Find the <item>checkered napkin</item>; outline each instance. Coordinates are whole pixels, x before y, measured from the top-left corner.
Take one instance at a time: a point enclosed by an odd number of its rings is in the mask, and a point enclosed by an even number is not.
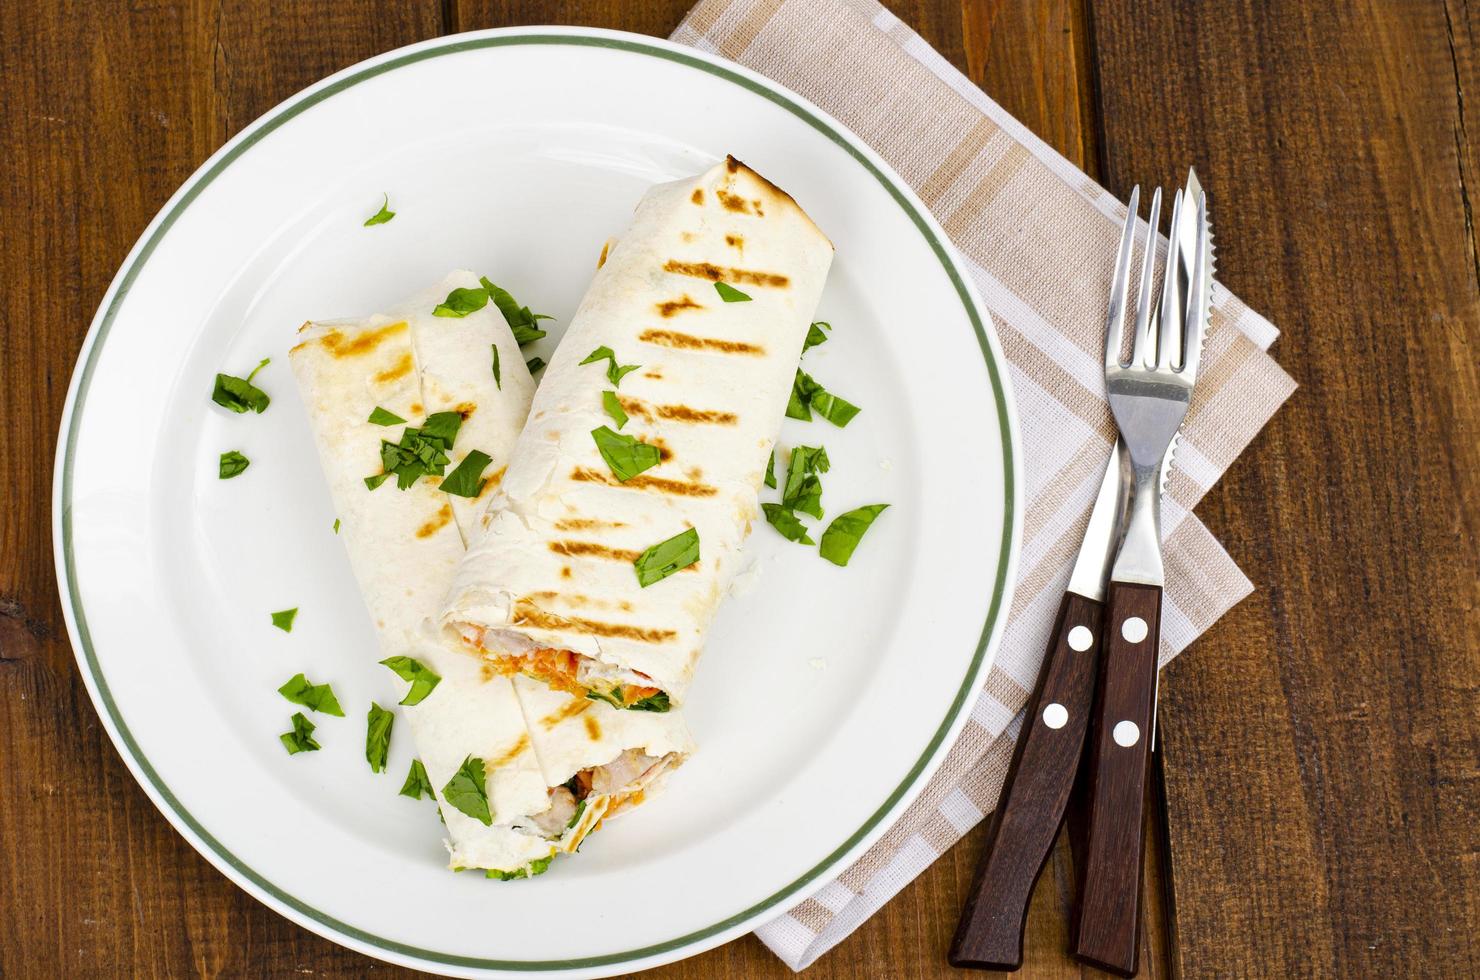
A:
[[[1102,364],[1104,305],[1126,207],[1029,132],[875,0],[700,0],[673,35],[673,40],[731,59],[794,89],[840,119],[894,167],[922,198],[954,241],[989,309],[1008,359],[1022,432],[1026,511],[1016,593],[997,658],[961,737],[925,791],[879,842],[821,891],[758,930],[759,937],[793,969],[803,969],[847,936],[995,807],[1015,740],[1115,431],[1104,400]],[[1190,510],[1294,389],[1293,382],[1265,352],[1278,331],[1218,284],[1195,398],[1187,416],[1163,508],[1166,586],[1160,658],[1164,665],[1251,590],[1253,585]]]

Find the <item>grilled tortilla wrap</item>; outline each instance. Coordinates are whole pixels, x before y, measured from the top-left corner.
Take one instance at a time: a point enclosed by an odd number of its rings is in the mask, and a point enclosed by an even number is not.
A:
[[[631,805],[683,756],[653,760],[662,767],[619,783],[622,772],[605,770],[626,751],[675,745],[691,750],[681,718],[667,743],[638,732],[614,749],[581,734],[581,744],[564,745],[576,732],[530,734],[512,683],[447,644],[428,619],[438,608],[481,507],[491,495],[528,408],[534,385],[512,334],[492,305],[461,319],[432,317],[431,311],[454,287],[477,288],[478,277],[461,271],[404,304],[396,313],[358,320],[306,323],[291,358],[309,413],[353,569],[378,632],[382,656],[410,656],[428,666],[443,679],[422,703],[404,708],[420,757],[439,796],[453,868],[483,868],[501,877],[541,871],[556,850],[572,850],[614,804]],[[402,491],[393,478],[371,491],[364,480],[381,469],[381,440],[398,440],[402,427],[376,425],[366,421],[377,407],[418,425],[433,413],[454,411],[462,418],[444,471],[449,474],[472,449],[488,453],[487,482],[476,499],[451,495],[437,488],[442,477],[424,476]],[[440,799],[440,791],[470,754],[484,760],[493,824],[488,827]],[[537,752],[578,761],[591,804],[581,809],[573,790],[545,780]],[[499,349],[500,384],[493,379],[491,345]]]
[[[608,251],[544,378],[484,527],[458,568],[443,619],[447,631],[502,672],[524,675],[567,692],[658,712],[682,702],[707,632],[756,511],[756,498],[832,255],[832,246],[794,200],[737,160],[729,159],[696,177],[649,189],[626,232]],[[598,449],[593,430],[618,425],[603,408],[606,391],[613,391],[628,420],[621,433],[656,447],[662,462],[623,481]],[[633,566],[643,551],[689,529],[699,530],[700,561],[642,589]],[[613,384],[606,361],[583,363],[598,348],[610,348],[619,366],[639,365]]]
[[[757,509],[757,494],[790,392],[797,363],[832,257],[832,245],[790,197],[732,157],[697,177],[657,186],[644,196],[626,233],[603,253],[603,262],[544,377],[496,498],[455,577],[442,621],[448,632],[503,673],[524,675],[568,693],[659,711],[682,702],[710,624]],[[624,480],[600,452],[592,430],[618,425],[603,407],[610,390],[628,418],[620,433],[657,448],[658,464]],[[644,551],[692,528],[698,531],[700,559],[644,589],[633,566]],[[613,383],[607,362],[582,363],[605,346],[619,365],[640,365]]]

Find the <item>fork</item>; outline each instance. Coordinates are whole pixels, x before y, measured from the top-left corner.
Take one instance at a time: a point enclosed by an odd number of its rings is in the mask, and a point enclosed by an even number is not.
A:
[[[1212,254],[1205,195],[1191,170],[1185,188],[1175,194],[1159,309],[1152,310],[1156,236],[1161,207],[1161,189],[1153,193],[1143,248],[1129,361],[1122,361],[1131,260],[1140,188],[1132,191],[1113,284],[1105,353],[1108,401],[1127,452],[1119,455],[1132,489],[1129,518],[1121,548],[1112,567],[1108,590],[1097,698],[1090,724],[1089,809],[1073,941],[1074,956],[1112,972],[1131,977],[1136,972],[1140,931],[1144,808],[1155,717],[1160,620],[1164,575],[1160,545],[1161,499],[1175,440],[1191,400],[1207,318],[1211,281]]]

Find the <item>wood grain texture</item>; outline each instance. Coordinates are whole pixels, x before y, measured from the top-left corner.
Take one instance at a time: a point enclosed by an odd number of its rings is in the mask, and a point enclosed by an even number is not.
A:
[[[1222,281],[1284,328],[1277,355],[1303,387],[1198,510],[1259,589],[1167,671],[1162,683],[1161,730],[1176,911],[1175,965],[1183,976],[1476,976],[1480,885],[1474,851],[1480,808],[1476,750],[1477,663],[1480,659],[1480,314],[1472,204],[1476,190],[1476,12],[1457,2],[1094,5],[1104,180],[1123,195],[1134,182],[1171,184],[1193,162],[1209,190]]]

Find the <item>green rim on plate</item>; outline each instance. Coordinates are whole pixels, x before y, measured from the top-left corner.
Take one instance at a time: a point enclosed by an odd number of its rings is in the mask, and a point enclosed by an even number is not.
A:
[[[102,313],[81,370],[65,436],[60,493],[61,546],[65,571],[63,586],[70,604],[83,657],[98,697],[127,753],[174,816],[197,836],[214,858],[287,907],[338,934],[388,952],[448,966],[509,971],[556,971],[615,965],[677,950],[715,935],[771,909],[834,868],[859,841],[872,832],[916,782],[972,695],[1004,599],[1013,537],[1015,481],[1009,408],[1000,374],[982,318],[948,250],[906,194],[834,126],[785,93],[715,63],[653,42],[611,35],[491,33],[437,43],[355,70],[330,84],[275,109],[209,167],[195,175],[119,275],[112,299]],[[970,667],[942,723],[902,781],[869,819],[821,862],[769,897],[715,924],[663,942],[624,952],[561,960],[503,960],[458,955],[411,946],[369,933],[336,919],[281,890],[229,851],[183,806],[143,754],[118,710],[95,654],[84,609],[80,601],[72,543],[71,494],[78,425],[94,369],[113,322],[135,279],[165,235],[206,186],[257,142],[300,113],[346,89],[384,73],[420,61],[471,50],[518,45],[557,45],[607,48],[649,56],[697,69],[735,84],[789,111],[846,151],[886,189],[929,244],[962,301],[986,362],[998,415],[1003,456],[1005,498],[1001,544],[991,603]]]

